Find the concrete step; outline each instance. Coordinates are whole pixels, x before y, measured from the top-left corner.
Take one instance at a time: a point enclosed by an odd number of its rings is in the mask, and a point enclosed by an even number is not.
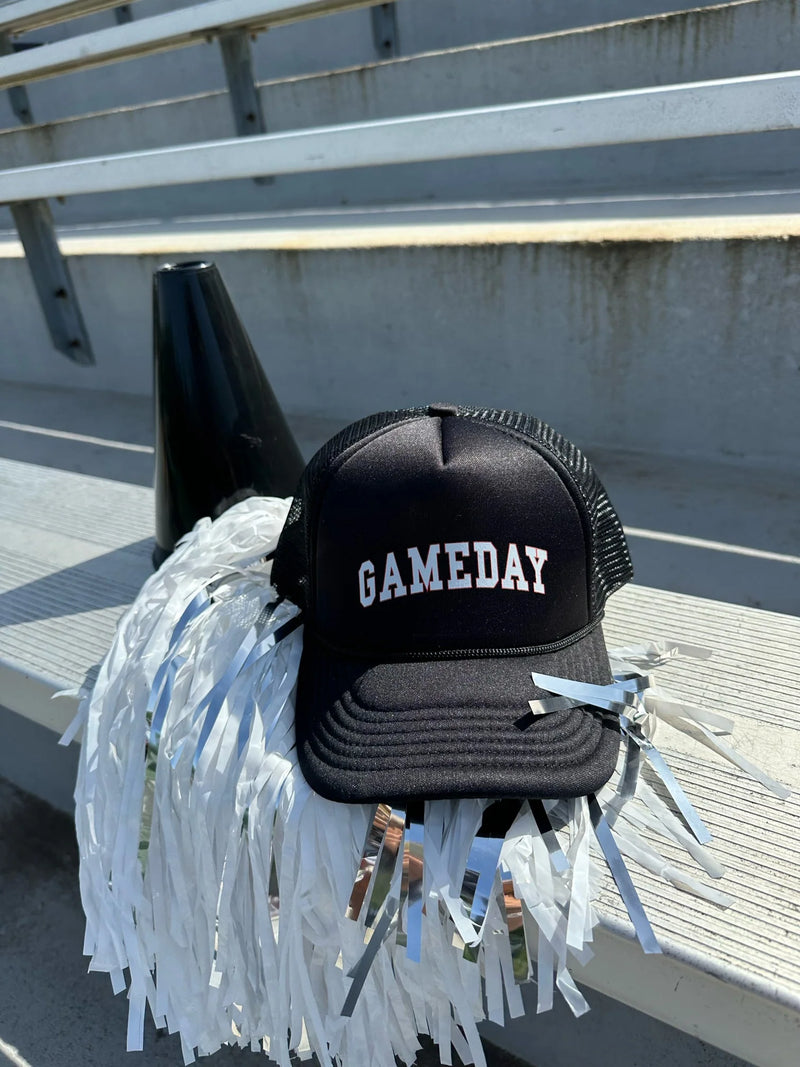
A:
[[[426,221],[423,212],[399,226],[374,215],[297,228],[288,221],[176,231],[67,237],[63,243],[99,363],[87,370],[53,353],[21,248],[12,239],[0,243],[0,286],[10,307],[0,359],[0,380],[148,395],[151,387],[151,273],[167,259],[214,258],[286,410],[349,422],[369,411],[428,402],[433,398],[531,410],[589,447],[795,471],[800,460],[800,361],[796,325],[800,267],[800,215],[580,219],[542,222],[483,213],[481,221],[463,221],[452,211],[447,222]]]
[[[470,0],[403,0],[394,5],[397,33],[389,47],[374,34],[370,10],[358,10],[284,26],[258,36],[253,43],[253,59],[257,76],[262,80],[289,77],[370,64],[393,55],[404,56],[559,31],[616,20],[624,20],[706,5],[678,0],[587,0],[505,0],[501,3]],[[162,56],[139,59],[33,86],[30,95],[37,121],[47,122],[86,112],[87,99],[104,108],[115,108],[226,88],[225,76],[218,44],[212,42]],[[116,23],[113,9],[101,13],[23,35],[23,42],[44,43],[111,27]],[[138,0],[131,13],[139,20],[182,7],[195,0]],[[4,94],[0,101],[0,125],[17,125]]]
[[[270,131],[276,131],[418,113],[795,69],[800,51],[800,24],[795,5],[784,0],[740,0],[724,5],[416,56],[321,74],[264,82],[259,91]],[[790,130],[751,135],[612,146],[285,177],[267,185],[247,181],[211,183],[74,198],[52,206],[60,224],[139,218],[149,220],[229,212],[258,212],[372,204],[378,205],[579,196],[693,193],[715,191],[795,188],[800,133]],[[177,101],[110,110],[106,91],[79,96],[75,108],[85,112],[87,99],[103,102],[104,110],[86,117],[20,129],[14,122],[0,137],[0,156],[8,167],[232,136],[233,121],[227,92],[215,91],[187,97],[188,83]],[[70,77],[31,87],[34,112],[41,122],[49,114],[36,103],[35,94],[51,85],[67,100]],[[107,69],[121,77],[129,63]],[[151,58],[168,66],[163,56]]]
[[[800,503],[796,474],[719,462],[690,462],[672,457],[589,449],[591,457],[625,525],[638,582],[648,586],[792,614],[800,614]],[[152,484],[153,467],[151,398],[95,393],[84,390],[48,389],[6,383],[0,387],[0,459],[79,473],[144,487]],[[306,458],[343,425],[342,420],[294,413],[289,420]],[[151,534],[147,524],[138,531],[143,539]],[[148,550],[145,545],[140,555],[147,566]],[[587,444],[579,433],[574,440]]]

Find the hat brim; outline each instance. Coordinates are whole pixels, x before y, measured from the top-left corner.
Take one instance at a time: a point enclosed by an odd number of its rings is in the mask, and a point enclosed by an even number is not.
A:
[[[533,684],[531,671],[600,684],[613,681],[600,625],[588,634],[560,651],[534,655],[433,659],[383,663],[347,658],[331,652],[306,631],[296,700],[296,736],[300,767],[311,788],[327,799],[351,803],[420,798],[559,798],[585,795],[599,789],[614,773],[619,747],[619,717],[587,706],[541,715],[524,731],[514,724],[529,710],[527,701],[548,695]]]

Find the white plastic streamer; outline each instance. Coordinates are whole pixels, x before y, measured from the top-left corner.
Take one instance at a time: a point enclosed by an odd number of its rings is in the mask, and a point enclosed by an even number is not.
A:
[[[251,497],[214,521],[202,520],[149,582],[123,618],[92,690],[85,686],[70,736],[84,728],[76,796],[81,888],[87,922],[85,944],[91,969],[109,972],[115,993],[129,985],[128,1048],[141,1049],[147,1008],[157,1024],[179,1034],[186,1063],[227,1043],[266,1052],[282,1067],[290,1067],[293,1056],[346,1067],[389,1067],[414,1061],[422,1033],[436,1042],[442,1064],[459,1058],[486,1067],[476,1022],[488,1017],[500,1023],[523,1012],[520,983],[537,981],[537,1011],[549,1009],[557,989],[576,1016],[589,1009],[569,970],[590,959],[599,883],[597,832],[647,949],[658,949],[621,855],[718,907],[730,898],[666,861],[646,837],[656,834],[680,845],[714,879],[723,869],[687,825],[685,804],[676,813],[638,776],[657,719],[691,733],[782,796],[787,792],[716,736],[731,725],[725,716],[693,707],[653,684],[648,672],[679,654],[704,655],[703,650],[664,640],[611,653],[616,682],[608,688],[550,678],[552,696],[535,702],[517,722],[522,732],[534,717],[586,702],[617,710],[629,725],[621,774],[595,798],[524,802],[503,838],[476,837],[489,800],[427,801],[422,824],[407,821],[399,807],[335,804],[312,793],[298,769],[294,738],[294,690],[302,647],[302,629],[295,605],[279,599],[270,583],[270,562],[290,501]]]

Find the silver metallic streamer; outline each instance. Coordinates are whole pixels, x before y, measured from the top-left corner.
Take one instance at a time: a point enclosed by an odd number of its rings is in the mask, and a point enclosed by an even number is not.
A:
[[[389,935],[391,927],[397,913],[398,903],[395,899],[389,899],[386,907],[374,930],[373,935],[356,965],[348,973],[348,977],[352,977],[352,984],[349,990],[340,1014],[345,1017],[351,1017],[354,1010],[367,976],[380,947]]]
[[[161,665],[166,668],[161,677],[161,692],[158,700],[156,717],[152,723],[145,746],[145,761],[144,784],[139,825],[138,857],[144,872],[147,865],[147,858],[151,837],[155,786],[161,731],[166,710],[171,700],[174,681],[178,671],[187,661],[182,657],[174,655]]]
[[[148,724],[147,741],[158,743],[169,701],[162,698],[162,693],[172,659],[184,633],[191,622],[211,604],[211,597],[205,588],[194,596],[182,614],[171,635],[167,652],[155,675],[146,709],[146,719]]]
[[[608,685],[599,685],[535,673],[531,676],[538,687],[560,695],[572,698],[582,705],[588,704],[619,714],[625,714],[627,709],[638,707],[638,695],[625,687],[630,683],[619,682]]]
[[[530,710],[514,722],[514,726],[523,731],[531,726],[537,717],[560,711],[569,710],[581,706],[579,701],[563,696],[552,696],[528,701]]]
[[[504,839],[484,837],[476,837],[470,849],[461,890],[461,894],[471,919],[478,930],[483,926]]]
[[[672,772],[662,754],[644,733],[637,719],[647,717],[642,694],[653,685],[650,675],[638,675],[627,678],[618,678],[617,682],[603,686],[534,674],[533,679],[537,685],[588,704],[618,712],[622,729],[640,747],[662,780],[692,832],[702,845],[712,840],[710,834]],[[629,708],[633,708],[633,714],[627,714]]]
[[[643,675],[638,670],[624,673],[614,673],[614,678],[617,683],[622,684],[625,690],[634,693],[641,693],[643,690],[651,688],[654,684],[654,678],[650,675]]]
[[[263,671],[255,681],[251,692],[245,699],[237,733],[237,756],[241,757],[247,745],[251,730],[253,717],[256,709],[256,705],[255,692],[259,690],[265,673]]]
[[[265,654],[264,662],[251,687],[251,694],[246,698],[239,725],[237,741],[237,753],[241,758],[251,732],[252,719],[256,709],[255,693],[260,691],[273,666],[272,658],[266,655],[271,646],[265,641],[263,649]],[[302,614],[297,613],[273,632],[275,647],[298,628],[302,625]],[[283,711],[282,704],[277,710],[265,734],[264,745],[267,746],[273,730]],[[273,619],[278,605],[276,604],[266,617],[265,626]],[[286,605],[287,601],[279,602]],[[247,662],[243,668],[247,667]]]
[[[400,922],[403,922],[404,907],[407,903],[405,915],[405,931],[398,925],[397,943],[406,947],[408,957],[419,964],[421,957],[422,921],[423,907],[424,843],[424,829],[422,824],[411,822],[406,830],[404,844],[400,904]]]
[[[685,827],[682,821],[674,814],[646,781],[642,780],[638,783],[637,795],[644,806],[644,811],[632,806],[625,808],[623,814],[626,820],[639,828],[651,828],[661,835],[682,845],[693,859],[713,878],[717,879],[723,876],[724,868],[708,849],[704,848]]]
[[[204,718],[192,761],[193,772],[197,770],[199,761],[230,690],[236,678],[255,664],[300,625],[300,618],[294,606],[282,600],[278,600],[264,606],[252,627],[248,630],[221,679],[202,700],[194,714],[194,721],[204,714]],[[284,612],[288,609],[294,614],[285,623],[262,639],[261,634],[274,619],[276,614],[283,607]],[[176,752],[174,760],[180,753]]]
[[[712,654],[709,649],[671,639],[660,639],[633,646],[627,646],[610,651],[609,656],[614,672],[632,667],[638,670],[661,666],[680,655],[701,659],[709,659]]]
[[[661,950],[651,926],[621,855],[595,795],[591,794],[588,798],[590,815],[595,834],[635,930],[636,936],[646,954],[660,954]]]
[[[172,698],[172,692],[176,675],[181,666],[186,663],[186,659],[177,655],[173,655],[162,663],[159,672],[163,667],[163,672],[160,682],[160,690],[154,713],[150,722],[146,744],[154,753],[158,752],[163,725],[166,713]]]
[[[196,710],[195,719],[204,714],[204,718],[192,760],[192,767],[196,770],[198,762],[234,680],[241,671],[256,658],[261,649],[257,646],[258,636],[257,626],[253,626],[247,632],[229,665],[224,675],[206,696]],[[271,636],[267,642],[274,643]]]
[[[661,779],[699,843],[706,844],[711,841],[711,834],[705,826],[666,762],[662,754],[644,734],[639,726],[630,722],[626,717],[622,715],[620,722],[623,730],[641,749]]]
[[[700,708],[679,700],[662,688],[654,687],[642,694],[646,710],[651,714],[671,724],[681,726],[673,721],[683,719],[710,727],[719,732],[729,734],[734,731],[734,721],[728,716],[722,715],[704,708]]]
[[[543,803],[540,799],[530,800],[530,806],[538,828],[547,848],[552,863],[555,870],[562,873],[569,869],[569,862],[561,847]]]
[[[591,871],[590,838],[591,823],[585,796],[571,799],[567,802],[569,810],[569,823],[571,831],[570,854],[572,869],[568,907],[568,919],[565,937],[565,949],[571,949],[576,955],[583,952],[587,941],[592,939],[591,916]]]
[[[615,800],[621,806],[634,797],[639,783],[642,750],[630,733],[625,733],[625,746],[626,744],[624,763],[615,794]]]
[[[391,808],[383,840],[372,881],[372,889],[366,918],[365,941],[369,937],[379,912],[387,899],[392,885],[405,830],[405,810],[400,808]]]
[[[152,828],[152,823],[158,750],[146,745],[145,762],[145,774],[139,835],[138,858],[144,872],[146,866]]]
[[[763,785],[781,799],[787,799],[791,794],[791,790],[781,783],[773,779],[749,759],[740,754],[722,739],[715,736],[701,724],[697,723],[696,727],[707,745],[716,751],[730,762],[737,766]]]
[[[353,920],[358,920],[364,900],[370,888],[371,880],[382,845],[391,814],[391,806],[383,803],[377,805],[368,829],[359,861],[359,865],[346,911],[346,917]]]
[[[500,912],[503,917],[507,931],[513,967],[515,984],[523,984],[529,980],[531,973],[531,966],[525,930],[522,901],[516,897],[510,873],[501,868],[501,888],[497,895]]]

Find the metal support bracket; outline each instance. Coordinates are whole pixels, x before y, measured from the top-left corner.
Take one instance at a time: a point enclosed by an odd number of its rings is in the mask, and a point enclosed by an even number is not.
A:
[[[400,49],[396,6],[396,2],[375,5],[370,9],[373,39],[376,51],[380,58],[390,58],[400,54]]]
[[[243,137],[266,133],[267,129],[260,98],[253,71],[252,52],[250,37],[246,31],[239,30],[220,34],[219,39],[237,135]],[[271,177],[260,176],[253,179],[257,184],[268,184],[275,180]]]
[[[34,120],[26,87],[21,85],[7,89],[9,100],[14,114],[21,124],[32,124]],[[14,44],[7,33],[0,33],[0,56],[15,54],[20,48]]]
[[[43,199],[9,204],[10,209],[28,264],[54,347],[74,362],[83,365],[93,365],[95,360],[67,263],[61,254],[55,233],[53,217],[47,201]],[[15,115],[22,125],[30,125],[35,122],[25,85],[8,89],[11,105]],[[0,34],[0,55],[12,54],[24,47],[12,42],[7,34]]]
[[[66,261],[61,255],[55,234],[52,214],[46,200],[11,203],[10,208],[31,272],[35,286],[54,346],[71,360],[82,365],[93,365],[95,361],[88,335]]]

